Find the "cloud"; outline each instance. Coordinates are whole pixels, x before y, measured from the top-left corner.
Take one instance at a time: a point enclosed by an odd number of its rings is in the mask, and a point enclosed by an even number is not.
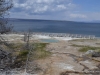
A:
[[[15,10],[15,12],[19,12],[23,11],[28,13],[39,14],[48,12],[53,13],[54,12],[65,11],[69,11],[67,10],[72,9],[75,7],[75,3],[74,5],[71,0],[14,0],[14,7],[12,11],[14,12]],[[20,9],[17,11],[16,10],[16,9]]]
[[[90,13],[90,17],[95,19],[96,20],[100,20],[100,12],[95,12],[91,14]]]
[[[73,0],[13,0],[14,4],[14,6],[10,12],[11,13],[11,17],[14,18],[21,18],[36,19],[45,19],[60,20],[64,20],[79,21],[85,21],[96,20],[100,20],[100,12],[95,12],[97,11],[91,12],[86,12],[82,10],[84,9],[80,8],[82,7],[78,5],[74,3],[73,4]]]
[[[91,21],[96,20],[100,20],[100,12],[90,12],[92,13],[88,12],[87,13],[83,13],[87,16],[86,20]]]
[[[87,16],[83,14],[70,14],[70,17],[73,18],[87,18]]]

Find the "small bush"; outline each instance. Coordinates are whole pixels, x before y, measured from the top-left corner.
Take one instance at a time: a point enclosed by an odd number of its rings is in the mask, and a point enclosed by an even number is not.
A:
[[[20,52],[19,55],[20,56],[25,56],[26,57],[29,52],[28,50],[24,50]]]
[[[24,51],[20,51],[19,54],[18,54],[16,59],[13,65],[12,64],[12,68],[19,68],[23,67],[26,63],[27,58],[27,54],[30,52],[27,50],[22,50]]]

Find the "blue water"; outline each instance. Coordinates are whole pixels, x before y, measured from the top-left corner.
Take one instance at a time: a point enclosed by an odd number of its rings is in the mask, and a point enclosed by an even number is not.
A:
[[[100,23],[88,23],[78,22],[64,21],[54,21],[50,20],[52,21],[46,20],[27,20],[21,19],[23,20],[19,19],[13,19],[15,20],[11,20],[10,23],[14,25],[14,30],[17,31],[28,31],[29,29],[33,32],[44,32],[59,33],[63,33],[78,34],[91,35],[95,35],[96,37],[100,37]]]
[[[58,40],[54,39],[41,39],[42,42],[49,43],[55,43],[60,42]]]

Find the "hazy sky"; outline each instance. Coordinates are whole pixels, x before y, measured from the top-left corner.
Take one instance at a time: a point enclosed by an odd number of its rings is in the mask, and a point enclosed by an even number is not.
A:
[[[10,17],[12,18],[16,18],[31,19],[41,19],[56,20],[63,20],[78,21],[89,21],[100,20],[100,0],[13,0],[14,6],[10,12]]]

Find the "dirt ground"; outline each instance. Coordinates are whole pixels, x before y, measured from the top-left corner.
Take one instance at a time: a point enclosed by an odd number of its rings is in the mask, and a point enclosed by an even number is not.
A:
[[[80,52],[78,51],[79,47],[76,47],[72,46],[73,44],[82,45],[96,46],[98,47],[100,46],[99,42],[100,44],[100,40],[74,40],[70,41],[61,41],[57,43],[49,43],[51,44],[47,45],[46,50],[52,52],[52,55],[51,56],[44,59],[34,61],[40,66],[38,67],[42,69],[38,71],[40,72],[37,72],[36,75],[100,75],[100,57],[96,58],[84,56],[82,56],[86,53]],[[31,61],[31,66],[30,66],[32,69],[32,63]],[[33,75],[35,75],[34,73]]]

